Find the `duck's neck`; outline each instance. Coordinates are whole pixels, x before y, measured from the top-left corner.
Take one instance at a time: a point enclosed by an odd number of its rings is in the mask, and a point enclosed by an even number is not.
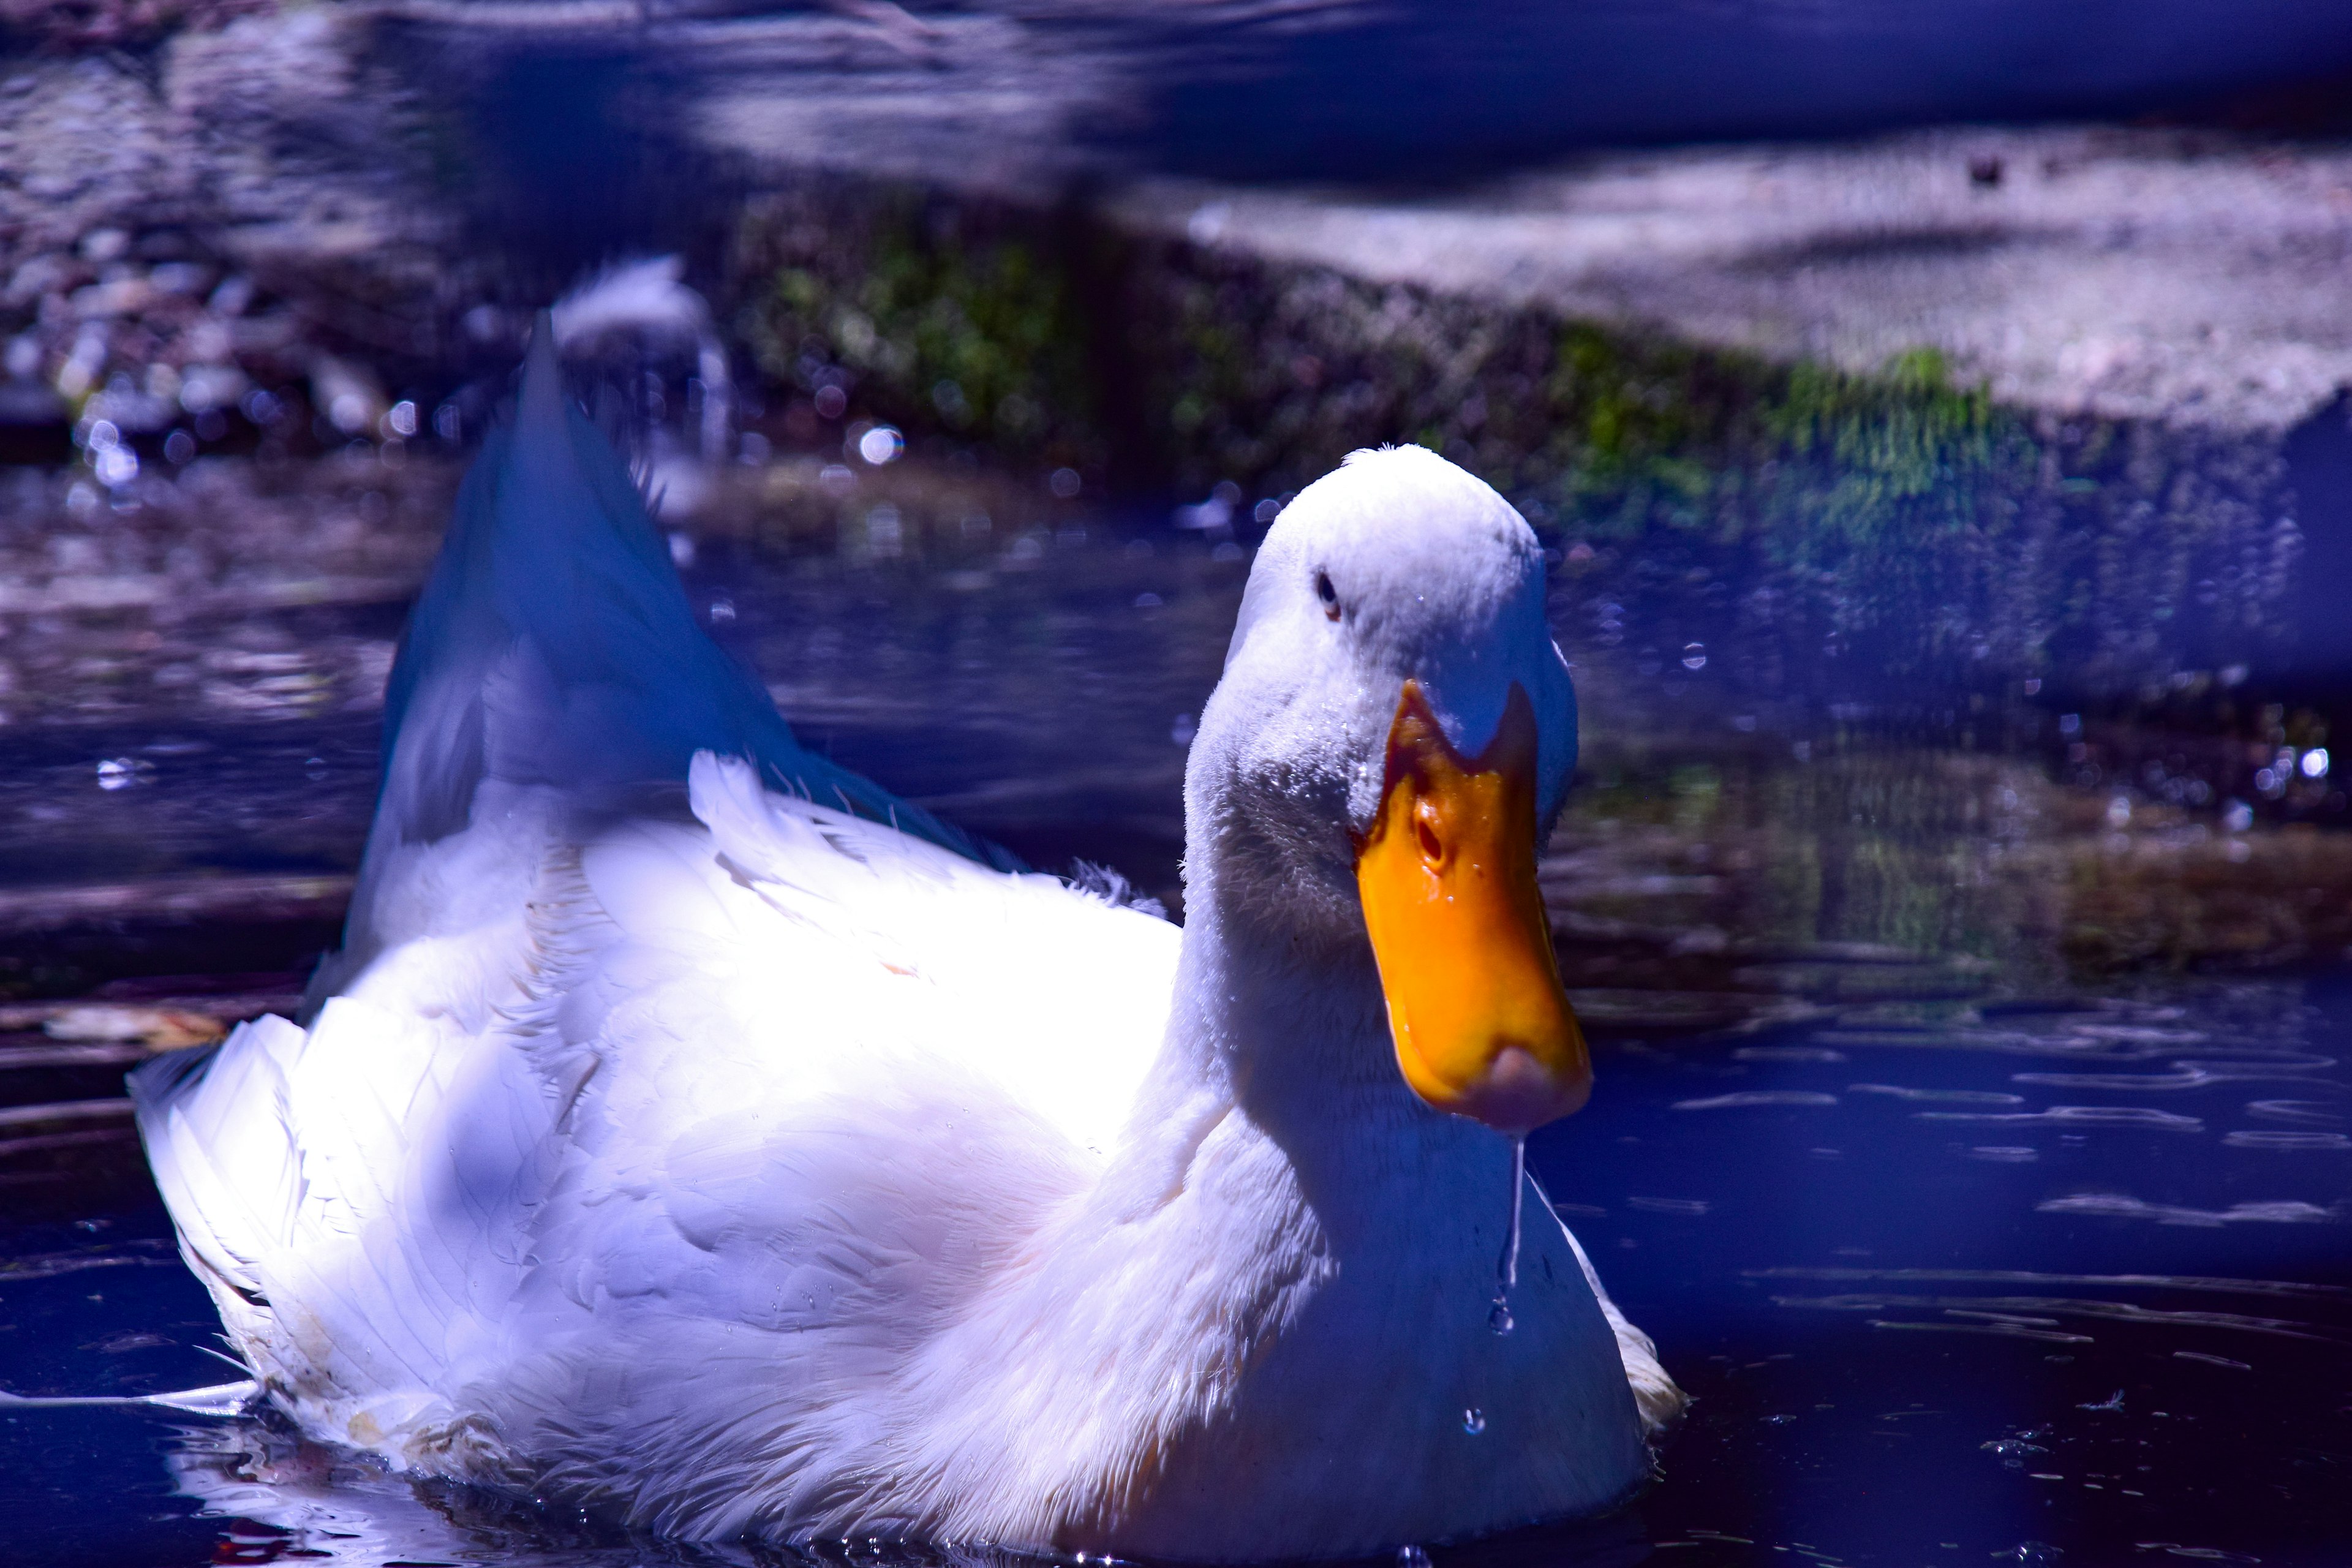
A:
[[[1107,1369],[1105,1384],[1087,1389],[1085,1461],[1119,1475],[1103,1515],[1062,1528],[1060,1546],[1200,1553],[1196,1497],[1238,1495],[1252,1466],[1350,1459],[1367,1485],[1340,1490],[1349,1510],[1307,1519],[1289,1500],[1265,1517],[1232,1518],[1233,1552],[1289,1556],[1454,1531],[1481,1518],[1535,1517],[1622,1492],[1640,1442],[1614,1345],[1568,1241],[1538,1205],[1530,1212],[1526,1283],[1513,1300],[1520,1327],[1502,1337],[1490,1329],[1496,1263],[1511,1212],[1513,1148],[1502,1135],[1423,1107],[1396,1071],[1377,970],[1367,944],[1310,948],[1265,933],[1217,899],[1192,902],[1166,1044],[1121,1151],[1045,1248],[1033,1302],[1060,1361]],[[1559,1403],[1613,1413],[1591,1433]],[[1465,1420],[1511,1434],[1504,1442],[1475,1441]]]
[[[1312,946],[1213,903],[1195,905],[1185,931],[1161,1069],[1222,1091],[1275,1135],[1328,1130],[1337,1121],[1391,1122],[1410,1110],[1410,1097],[1393,1068],[1377,967],[1369,942]]]
[[[1511,1334],[1490,1329],[1496,1264],[1510,1211],[1512,1149],[1499,1134],[1421,1106],[1396,1072],[1373,957],[1342,944],[1314,950],[1271,936],[1213,897],[1192,901],[1166,1043],[1125,1137],[1096,1186],[1072,1197],[940,1350],[961,1394],[950,1424],[975,1436],[942,1482],[974,1508],[938,1521],[953,1533],[1090,1551],[1234,1559],[1315,1555],[1442,1536],[1492,1521],[1593,1508],[1639,1477],[1640,1433],[1612,1339],[1565,1235],[1533,1206]],[[1076,1516],[1001,1512],[1007,1465],[1042,1478],[1037,1496],[1089,1500]],[[1264,1483],[1280,1467],[1347,1465],[1357,1481],[1302,1495]]]
[[[1195,879],[1164,1047],[1101,1191],[1122,1218],[1140,1222],[1150,1211],[1193,1211],[1159,1238],[1172,1252],[1192,1245],[1213,1268],[1249,1258],[1263,1277],[1231,1283],[1271,1301],[1308,1278],[1328,1282],[1350,1270],[1400,1270],[1479,1310],[1493,1292],[1511,1214],[1516,1152],[1512,1141],[1470,1121],[1433,1111],[1412,1093],[1397,1067],[1377,964],[1368,940],[1310,944],[1289,923],[1256,918]]]
[[[1122,1151],[1105,1184],[1114,1193],[1137,1179],[1162,1196],[1181,1178],[1171,1163],[1191,1163],[1210,1125],[1238,1119],[1228,1137],[1243,1132],[1269,1145],[1297,1175],[1301,1196],[1326,1220],[1403,1165],[1507,1163],[1507,1142],[1472,1123],[1431,1112],[1413,1097],[1396,1068],[1376,962],[1368,941],[1314,943],[1223,896],[1216,878],[1195,873],[1164,1045],[1142,1092]],[[1390,1222],[1410,1224],[1413,1215],[1391,1214]]]

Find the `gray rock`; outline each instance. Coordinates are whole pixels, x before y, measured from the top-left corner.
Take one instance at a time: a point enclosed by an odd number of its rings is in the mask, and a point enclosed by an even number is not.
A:
[[[1114,210],[1132,226],[1270,258],[1321,265],[1369,281],[1407,283],[1729,349],[1870,373],[1920,348],[1940,353],[1955,378],[2013,405],[2241,432],[2292,427],[2352,382],[2352,293],[2342,285],[2352,253],[2352,153],[2164,131],[1938,131],[1843,145],[1721,148],[1601,156],[1465,194],[1423,200],[1150,183],[1128,192]]]

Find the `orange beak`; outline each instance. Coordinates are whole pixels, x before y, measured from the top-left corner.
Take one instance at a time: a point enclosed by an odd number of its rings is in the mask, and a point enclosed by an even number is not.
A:
[[[1532,705],[1515,682],[1496,735],[1482,755],[1466,762],[1452,747],[1416,680],[1407,679],[1389,737],[1381,808],[1358,847],[1357,871],[1368,932],[1376,955],[1400,1068],[1407,1083],[1428,1104],[1516,1136],[1582,1107],[1592,1076],[1586,1044],[1562,989],[1535,876],[1538,736]]]

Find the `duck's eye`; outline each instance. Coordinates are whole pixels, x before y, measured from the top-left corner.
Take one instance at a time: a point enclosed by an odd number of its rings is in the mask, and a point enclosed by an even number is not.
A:
[[[1327,573],[1319,571],[1316,574],[1315,582],[1316,591],[1324,606],[1327,618],[1336,621],[1339,618],[1341,613],[1337,593]]]

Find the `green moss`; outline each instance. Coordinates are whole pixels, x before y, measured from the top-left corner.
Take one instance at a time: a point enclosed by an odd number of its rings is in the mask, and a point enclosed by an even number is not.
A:
[[[856,413],[889,420],[914,434],[984,443],[1014,463],[1082,463],[1100,460],[1088,364],[1089,325],[1076,305],[1070,273],[1032,226],[1012,224],[989,208],[971,211],[904,191],[876,201],[810,195],[788,207],[766,209],[745,226],[737,266],[753,283],[736,312],[738,326],[770,381],[809,394],[828,382],[844,386]]]

